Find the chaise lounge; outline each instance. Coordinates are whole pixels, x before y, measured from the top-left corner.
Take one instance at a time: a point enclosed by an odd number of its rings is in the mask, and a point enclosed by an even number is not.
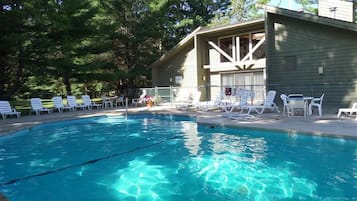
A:
[[[0,113],[3,119],[4,119],[8,116],[15,115],[18,117],[22,116],[21,115],[21,112],[16,111],[16,109],[12,108],[11,107],[9,101],[0,101]]]
[[[343,114],[348,115],[346,116],[350,116],[354,114],[354,112],[357,116],[357,103],[353,103],[352,107],[350,108],[340,108],[338,111],[337,117],[339,117]],[[357,121],[357,117],[356,115],[356,119]]]

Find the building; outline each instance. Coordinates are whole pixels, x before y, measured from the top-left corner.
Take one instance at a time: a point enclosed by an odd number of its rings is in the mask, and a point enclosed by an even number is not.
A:
[[[341,2],[342,7],[335,0],[334,9],[334,19],[330,17],[331,13],[319,11],[325,17],[294,11],[272,7],[266,7],[265,18],[209,29],[200,27],[185,38],[166,54],[151,65],[153,82],[154,86],[177,86],[183,88],[199,89],[204,94],[202,99],[212,99],[219,91],[223,91],[227,88],[243,88],[255,91],[254,101],[259,101],[263,99],[266,90],[272,89],[277,90],[278,94],[301,93],[305,95],[318,97],[325,92],[324,105],[333,110],[346,106],[357,99],[357,26],[355,22],[355,8],[353,2]],[[336,12],[346,8],[346,3],[350,3],[352,15],[341,15]],[[320,8],[330,10],[330,0],[320,0]]]

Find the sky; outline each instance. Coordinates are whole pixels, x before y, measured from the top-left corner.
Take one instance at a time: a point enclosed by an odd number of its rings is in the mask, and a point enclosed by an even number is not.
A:
[[[292,10],[299,10],[303,7],[302,6],[296,3],[295,0],[271,0],[271,1],[268,5],[274,6],[282,8],[284,8]]]

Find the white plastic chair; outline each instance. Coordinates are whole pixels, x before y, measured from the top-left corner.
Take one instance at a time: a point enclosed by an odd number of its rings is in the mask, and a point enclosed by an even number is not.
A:
[[[15,115],[18,117],[22,116],[21,115],[21,112],[16,111],[16,109],[12,108],[11,107],[9,101],[0,101],[0,113],[3,119],[4,119],[8,116]]]
[[[91,101],[91,99],[89,95],[82,95],[81,99],[82,98],[84,108],[88,108],[86,109],[90,110],[94,107],[98,108],[103,106],[101,105],[103,104],[98,104]]]
[[[54,107],[59,111],[57,112],[61,112],[65,110],[74,111],[74,107],[70,107],[66,105],[63,104],[63,100],[61,96],[56,96],[52,98],[52,100]]]
[[[319,113],[319,117],[323,116],[322,115],[322,107],[323,99],[325,94],[322,94],[320,98],[313,98],[310,104],[309,105],[309,114],[311,115],[313,111],[313,107],[317,107]]]
[[[79,104],[78,105],[77,100],[75,96],[67,96],[67,103],[68,107],[75,108],[73,109],[77,109],[79,108],[84,110],[85,106],[83,104]]]
[[[142,103],[145,102],[145,96],[147,95],[146,90],[142,90],[142,94],[138,97],[140,98],[132,99],[132,104],[136,105],[134,106],[137,107],[137,105]]]
[[[116,98],[115,101],[115,106],[117,107],[121,106],[120,105],[124,107],[125,105],[124,98],[126,97],[122,96],[120,96]]]
[[[202,111],[206,111],[210,110],[217,109],[221,108],[221,106],[223,94],[222,92],[218,92],[216,98],[214,100],[208,101],[200,101],[198,104],[198,109]]]
[[[274,102],[275,97],[276,93],[276,91],[275,90],[272,90],[268,91],[266,98],[263,104],[261,105],[251,105],[243,106],[243,109],[248,109],[248,113],[246,114],[250,114],[251,112],[255,112],[259,114],[261,114],[266,110],[268,109],[269,110],[280,112],[277,106]]]
[[[304,111],[303,112],[305,118],[307,114],[307,107],[306,103],[302,94],[290,94],[288,97],[288,102],[287,111],[288,117],[290,116],[294,116],[296,112],[296,111],[300,110]]]
[[[31,98],[30,101],[31,105],[31,109],[30,113],[31,115],[31,112],[35,112],[37,114],[35,115],[40,115],[42,111],[43,112],[51,113],[53,110],[49,108],[45,108],[42,104],[42,100],[39,98]]]
[[[280,97],[283,103],[283,115],[287,114],[288,110],[288,98],[286,94],[281,94]]]
[[[199,107],[200,97],[201,99],[201,92],[199,91],[197,91],[192,94],[192,98],[189,98],[187,102],[177,103],[176,104],[176,108],[180,110],[186,110],[190,107],[192,106],[197,107]]]
[[[241,112],[244,111],[242,110],[248,106],[248,101],[251,96],[252,92],[249,90],[240,90],[238,95],[240,96],[240,100],[239,102],[227,103],[223,105],[222,106],[225,112],[227,113],[231,113],[235,110],[233,109],[241,109]]]
[[[357,102],[355,103],[353,103],[351,108],[340,108],[338,111],[337,117],[339,117],[343,114],[347,114],[345,115],[350,116],[354,114],[355,112],[356,116],[356,121],[357,119]]]

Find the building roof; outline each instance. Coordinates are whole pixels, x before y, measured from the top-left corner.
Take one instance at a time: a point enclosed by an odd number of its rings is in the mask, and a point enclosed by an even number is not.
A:
[[[227,25],[210,28],[206,27],[199,27],[192,32],[183,39],[176,45],[154,62],[149,67],[153,68],[157,66],[160,63],[170,58],[176,53],[183,47],[193,42],[194,35],[198,35],[210,33],[214,33],[222,31],[233,30],[241,27],[248,26],[260,23],[264,23],[264,18],[259,18],[261,19],[256,19],[238,23]]]
[[[163,55],[152,64],[148,67],[154,68],[160,63],[171,58],[176,53],[183,47],[191,43],[196,35],[200,35],[214,33],[222,31],[232,30],[246,26],[249,26],[261,23],[264,23],[265,19],[264,18],[261,18],[238,23],[211,28],[207,28],[199,27],[192,32],[183,39],[176,45],[166,53]],[[355,23],[324,17],[313,14],[296,11],[270,6],[260,6],[266,10],[266,13],[271,13],[277,15],[285,16],[316,23],[334,27],[353,31],[357,31],[357,24]]]
[[[155,67],[161,62],[168,59],[169,58],[173,55],[183,47],[191,42],[193,42],[193,39],[195,35],[202,27],[198,27],[191,33],[184,38],[177,44],[167,52],[158,59],[148,67],[154,68]]]
[[[357,24],[355,23],[344,21],[326,17],[320,16],[313,14],[296,11],[270,6],[260,6],[266,9],[266,13],[270,13],[274,14],[293,18],[301,20],[303,20],[315,23],[334,27],[353,31],[357,31]]]

